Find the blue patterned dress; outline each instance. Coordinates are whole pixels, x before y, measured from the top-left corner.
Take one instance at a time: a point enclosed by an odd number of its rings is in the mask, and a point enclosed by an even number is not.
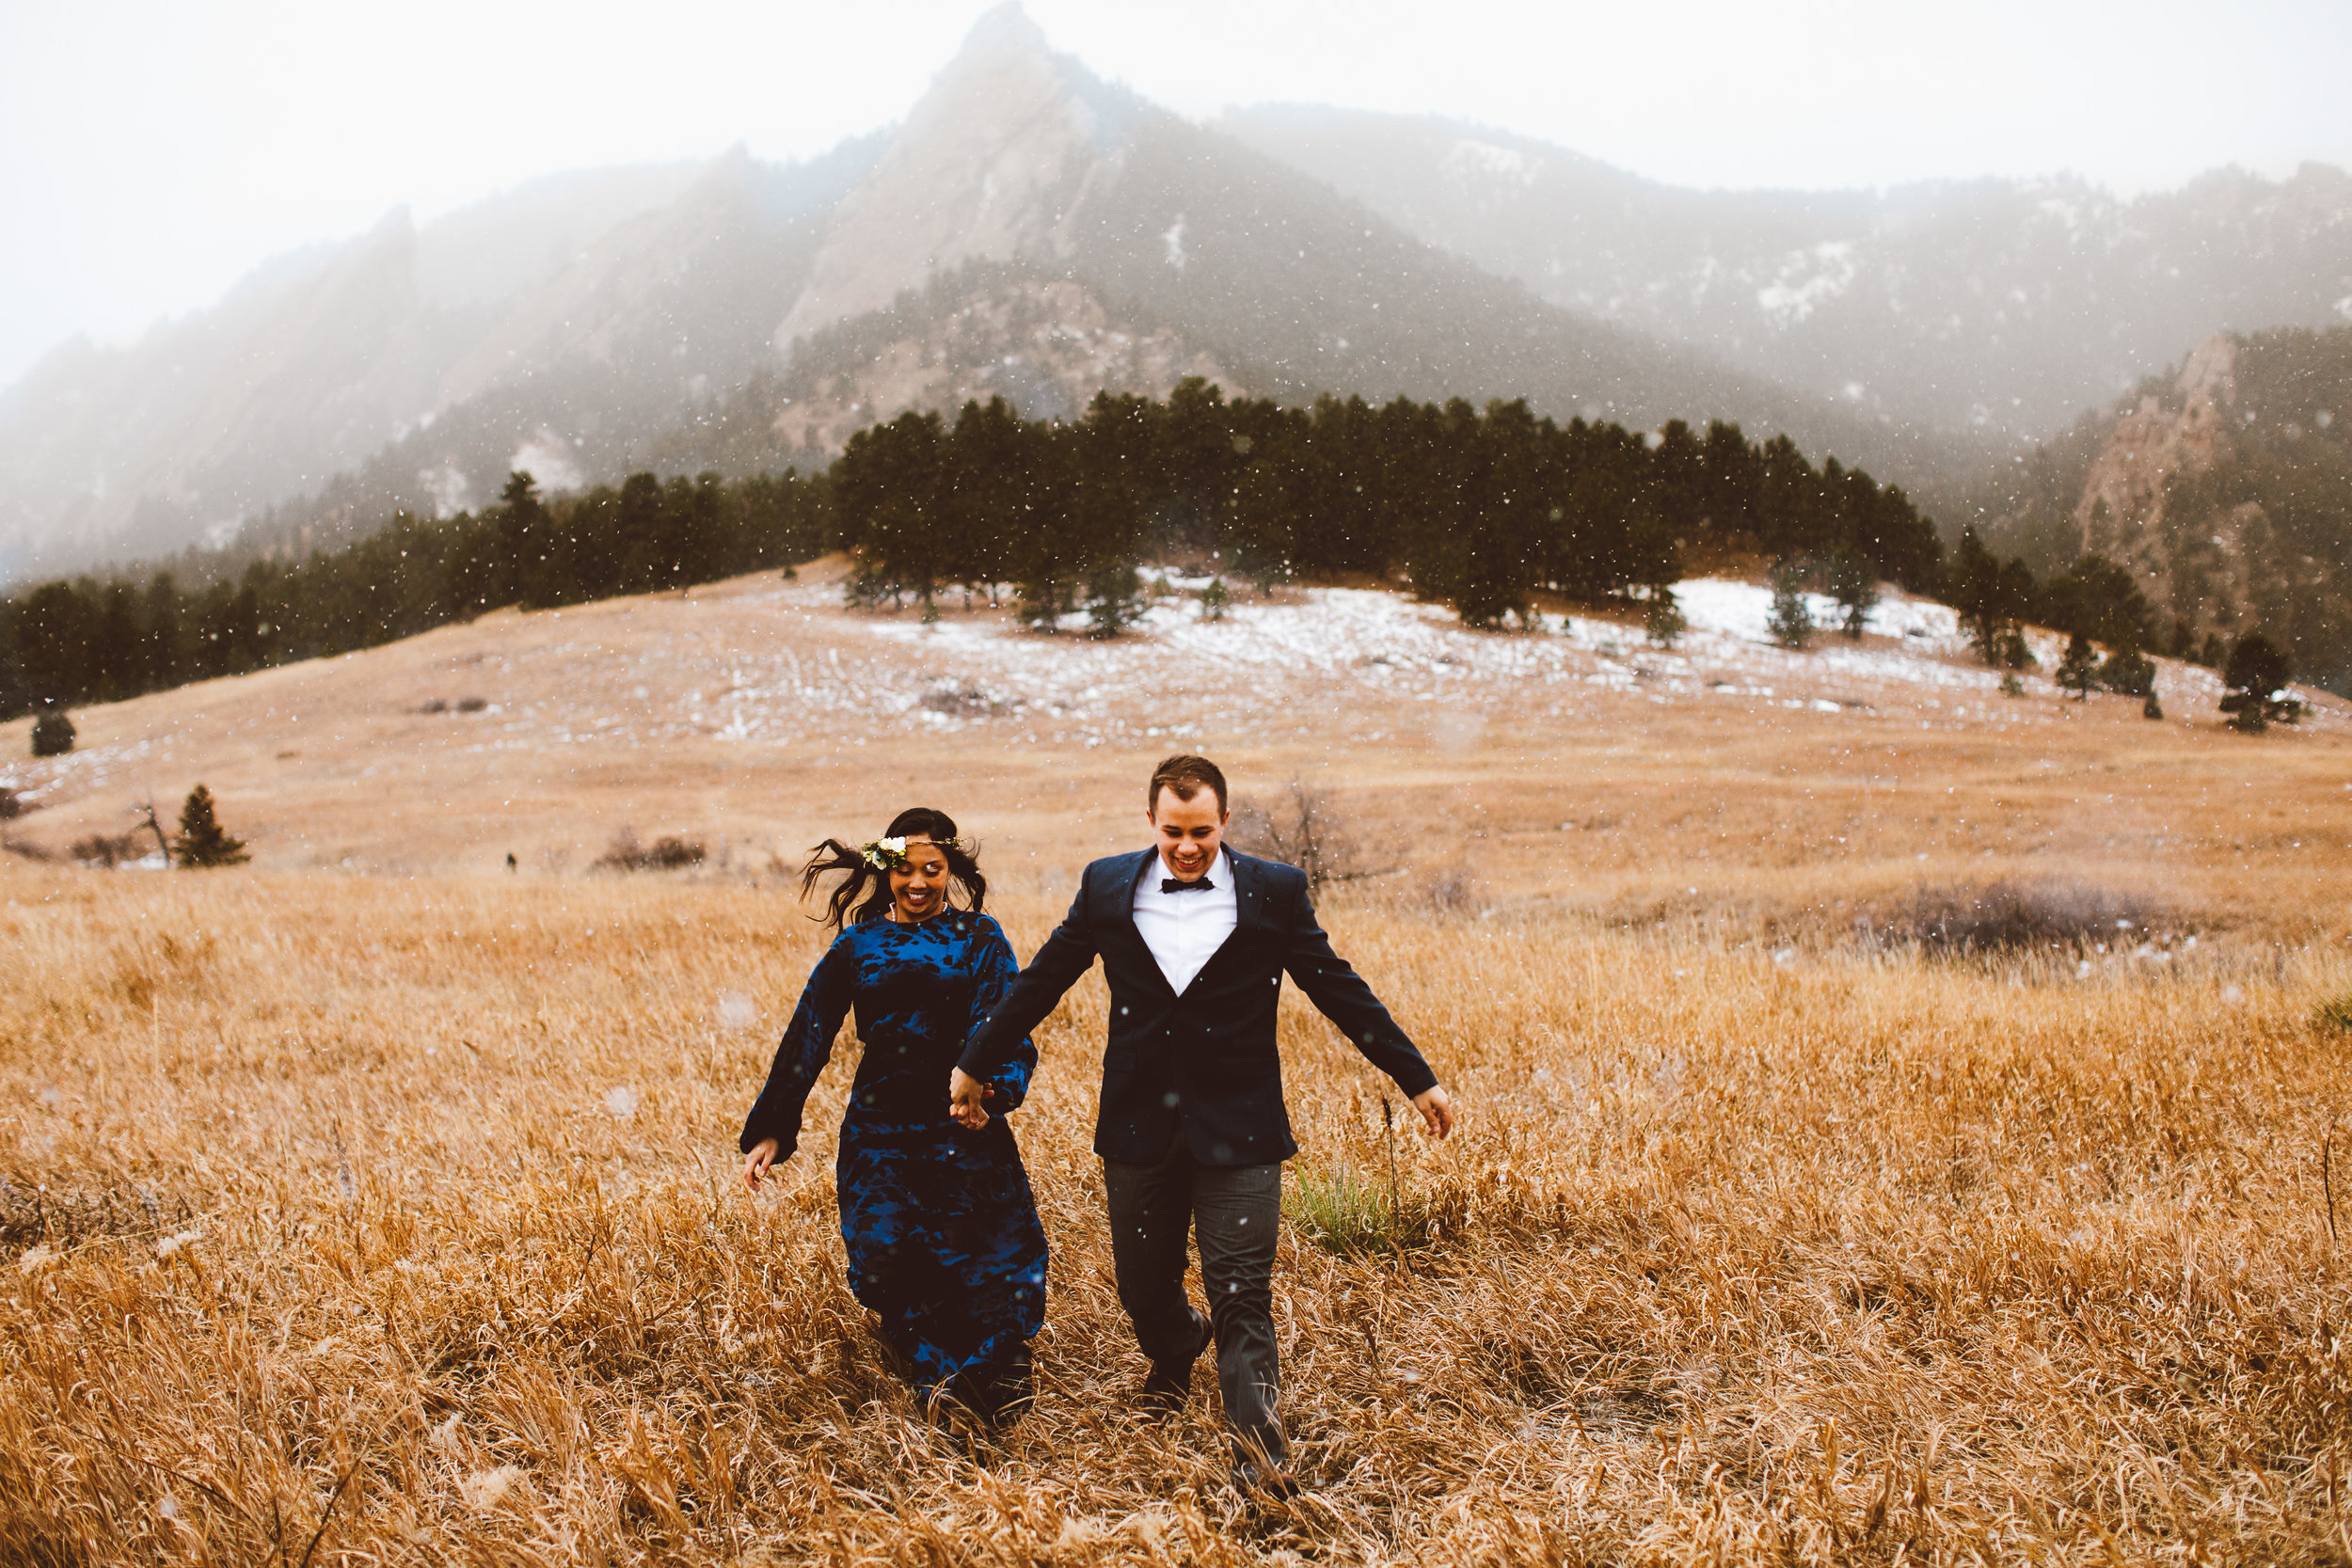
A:
[[[1023,1102],[1037,1057],[1026,1038],[993,1084],[990,1124],[973,1132],[948,1119],[947,1083],[963,1044],[1018,975],[1018,960],[996,921],[985,915],[949,909],[916,925],[877,917],[844,928],[815,969],[778,1048],[767,1083],[741,1132],[743,1151],[772,1136],[784,1160],[797,1148],[805,1100],[827,1063],[843,1019],[854,1006],[862,1051],[840,1133],[836,1170],[840,1220],[853,1294],[882,1320],[885,1336],[906,1363],[920,1394],[948,1390],[986,1409],[1026,1391],[1027,1342],[1042,1326],[1047,1250],[1026,1174],[1004,1113]]]

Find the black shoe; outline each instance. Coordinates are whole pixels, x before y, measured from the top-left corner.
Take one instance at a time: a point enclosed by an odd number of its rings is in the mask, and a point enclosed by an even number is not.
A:
[[[1288,1470],[1279,1466],[1242,1461],[1234,1465],[1231,1472],[1232,1485],[1246,1497],[1255,1500],[1287,1501],[1296,1497],[1300,1490],[1299,1484]]]
[[[1174,1417],[1188,1400],[1193,1365],[1214,1338],[1210,1321],[1194,1314],[1199,1338],[1192,1352],[1184,1357],[1154,1361],[1141,1389],[1139,1401],[1147,1410],[1163,1418]]]
[[[1034,1376],[1030,1348],[1024,1344],[1008,1358],[1005,1364],[973,1388],[969,1402],[980,1420],[989,1428],[1004,1428],[1018,1422],[1034,1404]]]

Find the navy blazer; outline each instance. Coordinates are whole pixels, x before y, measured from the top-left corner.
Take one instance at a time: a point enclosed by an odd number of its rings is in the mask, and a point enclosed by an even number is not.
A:
[[[1297,1152],[1283,1098],[1276,1022],[1280,979],[1284,971],[1366,1058],[1412,1097],[1436,1085],[1435,1073],[1367,985],[1334,951],[1315,918],[1305,874],[1295,867],[1231,852],[1236,882],[1236,927],[1181,995],[1175,994],[1134,922],[1134,895],[1142,876],[1161,874],[1157,851],[1146,849],[1090,863],[1066,917],[966,1044],[958,1065],[974,1077],[988,1081],[1099,957],[1104,963],[1111,1003],[1094,1148],[1100,1156],[1127,1164],[1153,1164],[1167,1153],[1180,1117],[1191,1153],[1203,1165],[1229,1166],[1279,1163]]]

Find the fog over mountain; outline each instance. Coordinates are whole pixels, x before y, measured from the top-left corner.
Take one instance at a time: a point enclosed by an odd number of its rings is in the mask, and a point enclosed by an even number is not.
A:
[[[152,554],[235,533],[293,547],[373,526],[395,507],[438,515],[487,502],[511,467],[562,490],[648,466],[738,472],[821,460],[862,423],[1002,392],[1031,417],[1075,413],[1097,389],[1163,394],[1184,375],[1207,374],[1239,396],[1527,397],[1539,412],[1649,426],[1671,417],[1735,419],[1942,498],[2010,449],[2010,432],[2045,428],[2222,325],[2309,320],[2352,292],[2344,176],[2312,169],[2280,187],[2231,177],[2139,204],[1994,182],[1880,197],[1705,196],[1651,186],[1548,148],[1425,123],[1309,110],[1255,110],[1206,127],[1179,119],[1057,55],[1015,6],[987,16],[903,123],[804,164],[768,166],[739,150],[706,163],[581,172],[540,181],[421,228],[397,212],[365,236],[271,261],[217,304],[118,350],[71,342],[0,396],[0,576]]]
[[[1413,235],[1523,283],[1549,302],[1719,357],[1752,373],[1909,422],[2045,436],[2158,372],[2212,333],[2352,322],[2352,175],[2317,163],[2277,183],[2233,169],[2216,170],[2182,189],[2122,200],[2080,180],[1942,182],[1873,192],[1692,191],[1652,182],[1543,142],[1455,122],[1296,105],[1265,105],[1224,116],[1216,128],[1358,198]]]

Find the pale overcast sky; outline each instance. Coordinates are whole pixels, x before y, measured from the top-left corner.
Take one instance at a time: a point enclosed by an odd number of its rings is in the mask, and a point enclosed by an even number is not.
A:
[[[712,155],[739,140],[763,158],[804,156],[901,117],[987,6],[980,0],[739,4],[406,0],[396,6],[314,0],[0,0],[0,386],[74,332],[122,341],[159,317],[206,305],[259,261],[306,243],[351,236],[404,202],[422,220],[547,171],[622,162]],[[1375,0],[1031,0],[1027,9],[1057,48],[1178,112],[1203,119],[1232,103],[1289,100],[1467,118],[1553,142],[1658,180],[1704,186],[1845,187],[1947,176],[2076,172],[2123,193],[2164,187],[2227,162],[2282,176],[2305,158],[2352,166],[2352,1],[1993,0],[1967,6],[1882,0],[1692,0],[1678,6]]]

